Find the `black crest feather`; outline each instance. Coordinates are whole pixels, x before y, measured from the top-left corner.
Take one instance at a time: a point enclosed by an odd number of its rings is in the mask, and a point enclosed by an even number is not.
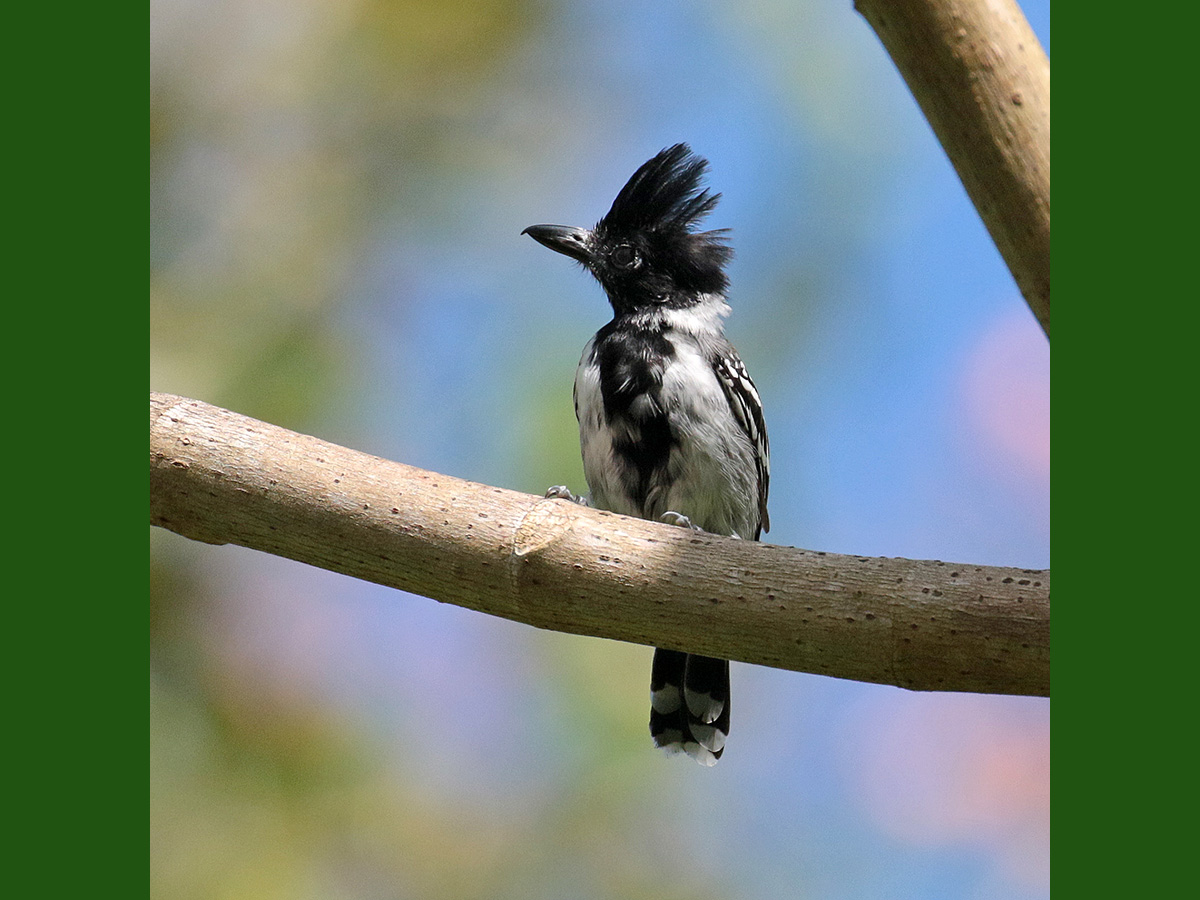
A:
[[[617,195],[610,210],[598,224],[597,228],[609,232],[631,232],[637,230],[672,230],[689,231],[718,204],[720,194],[712,194],[700,186],[709,163],[703,158],[695,155],[686,143],[678,143],[661,151],[638,169]]]

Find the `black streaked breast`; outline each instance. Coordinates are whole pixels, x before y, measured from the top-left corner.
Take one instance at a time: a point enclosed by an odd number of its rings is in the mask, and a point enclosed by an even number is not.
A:
[[[597,333],[592,356],[599,369],[600,385],[605,417],[612,432],[614,453],[628,466],[622,478],[625,491],[638,507],[643,507],[657,472],[666,467],[673,442],[668,416],[661,402],[662,378],[665,365],[676,355],[674,346],[661,330],[621,327],[614,321]]]

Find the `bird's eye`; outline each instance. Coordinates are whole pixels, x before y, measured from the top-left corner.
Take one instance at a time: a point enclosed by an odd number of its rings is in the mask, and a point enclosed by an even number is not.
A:
[[[636,252],[630,245],[623,244],[616,247],[611,253],[610,258],[613,265],[622,269],[629,269],[635,267],[640,261]]]

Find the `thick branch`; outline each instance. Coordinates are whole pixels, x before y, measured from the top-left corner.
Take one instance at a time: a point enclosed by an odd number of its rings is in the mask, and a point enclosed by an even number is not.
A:
[[[456,479],[380,459],[192,400],[152,392],[150,428],[151,523],[208,543],[234,543],[543,628],[699,652],[764,665],[918,689],[1042,695],[1049,694],[1049,572],[901,559],[845,556],[718,537]]]
[[[1048,59],[1015,0],[855,0],[855,6],[876,31],[929,121],[1027,301],[1048,337],[1050,332],[1050,68]]]

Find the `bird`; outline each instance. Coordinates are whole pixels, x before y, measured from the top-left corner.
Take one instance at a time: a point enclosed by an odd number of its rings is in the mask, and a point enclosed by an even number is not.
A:
[[[698,230],[721,198],[703,186],[709,163],[683,142],[662,150],[638,168],[594,228],[538,224],[521,231],[546,247],[575,260],[601,284],[614,317],[586,343],[575,375],[573,395],[588,495],[576,497],[566,486],[550,487],[545,496],[575,501],[613,512],[755,541],[768,529],[769,446],[760,396],[738,353],[724,335],[729,283],[725,268],[733,255],[725,229]],[[713,766],[724,752],[730,721],[729,661],[657,647],[652,661],[650,732],[655,745],[671,753],[684,753],[702,765]]]

